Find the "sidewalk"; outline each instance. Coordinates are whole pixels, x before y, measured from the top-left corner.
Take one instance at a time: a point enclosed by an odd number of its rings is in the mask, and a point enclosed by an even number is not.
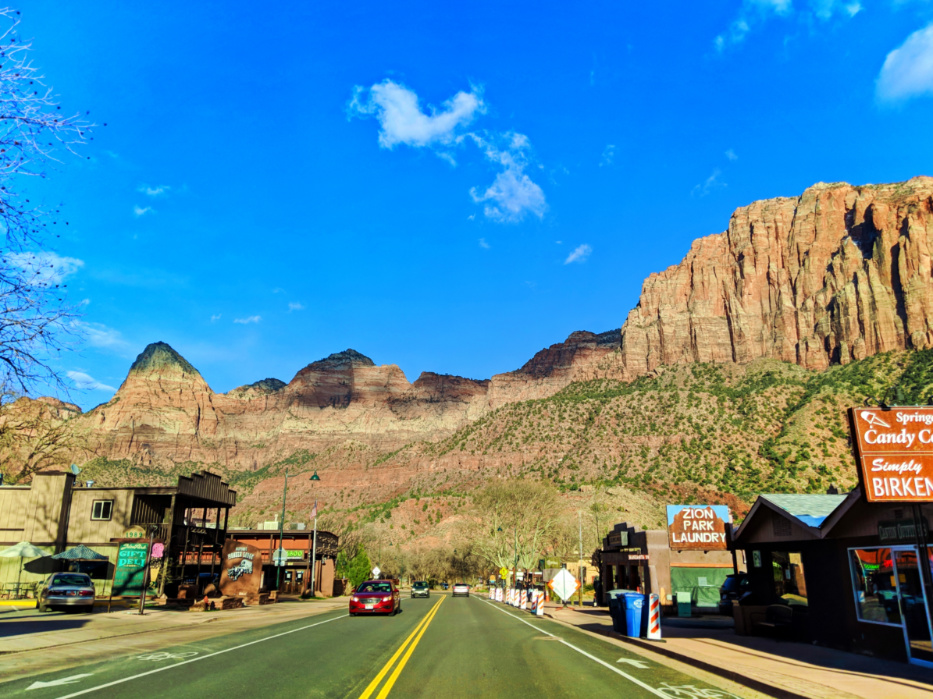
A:
[[[210,637],[293,620],[347,607],[346,598],[318,601],[302,601],[286,598],[277,604],[211,612],[193,612],[148,606],[141,617],[136,609],[115,608],[110,614],[100,608],[91,614],[42,614],[32,609],[21,612],[4,611],[0,616],[0,676],[25,676],[108,658],[116,652],[144,651],[170,644],[192,643]]]
[[[712,618],[708,621],[662,619],[662,642],[627,638],[613,631],[608,611],[591,608],[565,608],[547,604],[544,613],[557,621],[622,641],[643,654],[660,654],[720,676],[775,697],[818,699],[861,697],[866,699],[915,698],[933,699],[933,671],[915,666],[807,644],[756,637],[737,636],[726,618]]]

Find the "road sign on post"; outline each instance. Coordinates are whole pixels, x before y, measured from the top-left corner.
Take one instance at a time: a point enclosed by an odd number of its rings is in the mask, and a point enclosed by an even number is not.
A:
[[[288,552],[281,548],[280,548],[273,551],[272,561],[275,566],[285,566],[287,562],[288,558]]]
[[[550,581],[549,585],[554,592],[559,596],[564,603],[571,598],[580,586],[579,581],[566,569],[561,569],[555,577]]]
[[[504,567],[500,568],[499,573],[500,579],[504,579],[503,580],[507,579],[509,572],[507,568]]]
[[[376,566],[371,571],[374,578],[379,578],[380,575],[382,571],[380,570],[378,566]]]

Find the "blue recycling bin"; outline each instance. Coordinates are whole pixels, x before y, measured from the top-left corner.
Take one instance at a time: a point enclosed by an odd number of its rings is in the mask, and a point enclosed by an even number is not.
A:
[[[628,637],[635,638],[639,638],[641,633],[641,626],[645,596],[640,593],[627,593],[623,595],[625,612],[625,632]]]
[[[613,630],[621,634],[625,632],[625,613],[623,596],[627,591],[619,589],[609,591],[606,593],[609,598],[609,612],[612,620]]]

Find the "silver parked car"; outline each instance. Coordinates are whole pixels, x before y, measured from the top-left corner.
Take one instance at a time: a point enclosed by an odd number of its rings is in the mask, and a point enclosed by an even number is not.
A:
[[[452,594],[453,597],[460,596],[464,596],[469,597],[470,590],[470,586],[466,583],[458,582],[453,585],[453,589]]]
[[[89,576],[81,573],[54,573],[47,578],[38,589],[37,598],[37,607],[40,611],[44,611],[60,607],[68,611],[80,609],[92,612],[95,598],[95,589]]]

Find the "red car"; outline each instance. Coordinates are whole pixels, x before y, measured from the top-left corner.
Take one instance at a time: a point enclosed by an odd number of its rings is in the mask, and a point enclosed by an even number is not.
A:
[[[381,614],[394,615],[401,610],[400,593],[393,580],[368,580],[359,585],[352,595],[349,604],[349,613],[351,617],[360,614]]]

